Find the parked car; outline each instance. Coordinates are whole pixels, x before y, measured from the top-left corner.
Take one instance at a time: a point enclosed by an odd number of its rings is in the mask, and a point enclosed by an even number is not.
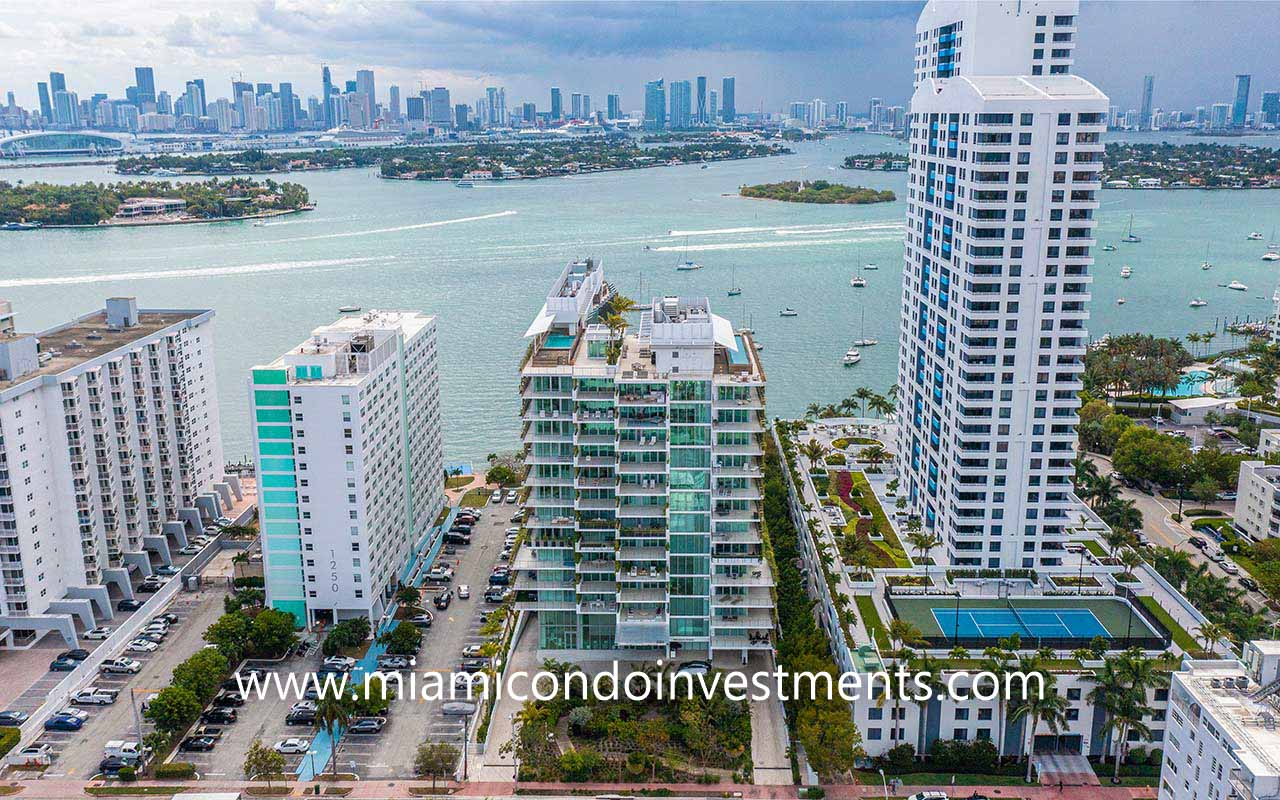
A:
[[[238,717],[237,710],[230,708],[213,708],[202,713],[200,719],[201,723],[222,725],[233,724],[237,721]]]
[[[495,489],[491,494],[490,498],[490,502],[496,504],[501,503],[503,498],[503,494],[501,489]]]
[[[462,652],[462,656],[465,658],[479,657],[481,654],[481,649],[482,645],[478,644],[472,644],[465,647]]]
[[[1224,491],[1217,494],[1217,499],[1223,501],[1233,501],[1237,499],[1237,493],[1233,491]],[[1245,453],[1250,451],[1246,448],[1236,448],[1238,453],[1242,449]]]
[[[469,599],[471,592],[468,584],[459,584],[457,588],[458,598],[461,599]]]
[[[156,651],[159,646],[156,642],[140,638],[132,640],[125,648],[127,652],[144,653],[148,653]]]
[[[1237,575],[1239,572],[1239,568],[1235,563],[1235,562],[1229,559],[1226,559],[1220,563],[1221,568],[1229,575]]]
[[[106,777],[117,777],[122,769],[126,767],[137,770],[139,763],[136,759],[124,758],[117,756],[107,756],[100,761],[98,767],[99,773]]]
[[[452,600],[453,594],[452,590],[446,590],[437,594],[433,599],[433,604],[437,610],[447,610]]]
[[[1188,539],[1189,544],[1199,549],[1204,550],[1208,543],[1200,537],[1193,536]]]
[[[423,613],[413,616],[408,620],[413,626],[430,628],[433,622],[433,615],[425,611]]]
[[[472,673],[479,672],[489,667],[489,658],[467,658],[462,661],[459,667],[459,672]]]
[[[180,568],[170,565],[164,565],[155,569],[155,574],[162,576],[172,576],[177,575],[181,572]]]
[[[469,545],[471,541],[471,536],[463,534],[447,532],[442,539],[446,544],[459,545]]]
[[[84,720],[80,718],[59,714],[48,719],[44,724],[44,730],[49,731],[78,731],[84,726]]]
[[[213,750],[217,740],[208,736],[190,736],[183,739],[180,743],[178,749],[184,752],[207,752]]]
[[[1244,576],[1237,579],[1242,587],[1249,591],[1259,591],[1260,588],[1258,583],[1253,578],[1246,576]]]
[[[337,655],[326,657],[323,662],[324,666],[340,670],[344,672],[352,670],[356,665],[356,659],[349,657]]]
[[[112,628],[104,626],[99,626],[86,631],[82,634],[82,638],[89,640],[103,640],[108,639],[112,632]]]
[[[507,595],[507,590],[499,586],[492,586],[484,593],[484,601],[490,603],[503,603]]]
[[[10,753],[5,759],[6,765],[36,767],[50,765],[55,755],[51,745],[47,743],[33,745],[22,749],[14,753]]]
[[[512,489],[507,491],[506,496],[506,502],[509,504],[515,504],[518,500],[518,494],[517,490]]]
[[[182,555],[194,555],[200,552],[202,548],[194,543],[191,543],[177,550],[177,552]]]
[[[49,664],[49,670],[55,672],[68,672],[73,671],[78,668],[80,662],[69,659],[56,658]]]
[[[510,574],[506,571],[492,573],[488,579],[489,586],[506,586],[510,584]]]
[[[363,717],[355,720],[345,731],[349,734],[359,734],[368,735],[380,733],[387,723],[385,717]]]
[[[245,701],[243,696],[234,692],[221,691],[212,699],[211,704],[216,707],[239,707],[244,705]]]
[[[135,674],[140,671],[142,664],[135,659],[124,657],[117,657],[106,661],[99,666],[99,671],[105,674]]]
[[[220,516],[215,519],[215,524],[219,526],[224,527],[229,526],[233,524],[233,520],[231,518],[224,516]]]
[[[66,659],[77,661],[82,661],[88,658],[90,655],[89,651],[79,648],[78,648],[60,652],[55,658]]]
[[[150,624],[155,624],[159,623],[167,625],[177,624],[181,619],[177,614],[170,612],[163,612],[153,617]]]
[[[103,689],[91,686],[73,693],[69,701],[75,705],[109,705],[114,703],[119,695],[119,691],[112,689]]]
[[[385,654],[377,658],[377,666],[379,670],[391,671],[408,669],[416,665],[416,659],[406,656]]]
[[[283,754],[305,754],[310,746],[311,740],[307,738],[289,738],[280,741],[274,744],[273,749],[277,752]]]
[[[15,727],[20,726],[28,720],[30,716],[28,712],[12,710],[0,711],[0,727]]]
[[[475,713],[477,709],[476,704],[460,701],[448,702],[442,705],[442,713],[447,716],[469,716]]]
[[[434,581],[451,582],[454,574],[453,568],[446,566],[438,566],[431,569],[426,576],[427,580]]]
[[[116,603],[116,610],[121,611],[134,611],[143,607],[144,602],[136,599],[122,599]]]
[[[909,800],[949,800],[948,796],[945,792],[939,791],[924,791],[913,794],[906,799]]]
[[[709,674],[712,669],[711,662],[703,660],[691,660],[680,664],[677,670],[677,674],[688,674],[696,677]]]
[[[290,726],[299,725],[314,725],[316,721],[316,713],[315,709],[301,708],[289,712],[285,719],[285,724]]]

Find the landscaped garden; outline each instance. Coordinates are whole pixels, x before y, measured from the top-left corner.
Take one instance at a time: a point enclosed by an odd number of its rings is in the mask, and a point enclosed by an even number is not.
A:
[[[846,522],[839,540],[841,555],[849,565],[869,567],[911,567],[911,562],[863,473],[841,470],[830,473],[828,484],[835,489],[831,499],[845,514]]]

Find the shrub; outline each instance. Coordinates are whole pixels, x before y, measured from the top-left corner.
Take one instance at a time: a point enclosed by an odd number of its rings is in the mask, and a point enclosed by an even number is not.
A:
[[[155,779],[189,779],[194,778],[196,774],[195,765],[189,762],[176,762],[164,763],[160,764],[155,767],[153,772]]]
[[[0,756],[7,754],[20,740],[21,736],[19,728],[5,727],[0,730]]]
[[[119,769],[118,776],[122,782],[133,782],[137,780],[137,773],[134,767],[125,765]]]
[[[262,588],[266,585],[263,576],[243,576],[234,579],[232,584],[234,588]]]
[[[909,743],[902,743],[888,750],[881,758],[886,770],[890,772],[901,773],[908,772],[915,768],[915,747]]]
[[[368,637],[370,630],[370,625],[367,617],[357,617],[340,621],[333,626],[322,645],[323,655],[330,656],[337,654],[340,650],[359,646]]]

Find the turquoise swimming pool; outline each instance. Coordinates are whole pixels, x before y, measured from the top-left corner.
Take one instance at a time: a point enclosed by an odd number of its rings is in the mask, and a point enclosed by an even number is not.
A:
[[[574,338],[572,335],[562,334],[549,334],[542,345],[546,349],[568,350],[573,348]]]
[[[1160,392],[1160,396],[1171,397],[1189,397],[1204,394],[1204,384],[1210,380],[1211,376],[1209,372],[1204,370],[1192,370],[1192,371],[1184,373],[1177,386],[1172,390],[1164,390]]]

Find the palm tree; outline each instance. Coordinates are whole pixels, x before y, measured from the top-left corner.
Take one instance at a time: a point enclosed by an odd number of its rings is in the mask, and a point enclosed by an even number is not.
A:
[[[1235,640],[1231,631],[1224,626],[1211,621],[1206,621],[1197,628],[1198,635],[1204,642],[1205,649],[1212,655],[1216,655],[1216,648],[1219,642],[1224,639],[1231,643]]]
[[[817,417],[821,413],[822,407],[819,403],[813,402],[806,407],[804,418],[811,420]]]
[[[1124,577],[1131,580],[1133,579],[1133,570],[1145,562],[1143,556],[1136,550],[1131,547],[1121,551],[1119,557],[1120,563],[1124,566],[1126,571]]]
[[[1026,764],[1025,782],[1032,783],[1032,756],[1036,730],[1043,724],[1052,734],[1057,734],[1066,724],[1066,714],[1069,704],[1065,697],[1059,694],[1056,687],[1056,676],[1044,667],[1044,660],[1039,653],[1020,659],[1019,669],[1026,675],[1038,674],[1042,677],[1041,691],[1016,701],[1010,720],[1026,720],[1027,737],[1024,753]]]
[[[243,566],[249,562],[250,554],[248,551],[241,551],[232,557],[231,561],[233,565],[233,578],[240,578]]]
[[[339,694],[331,697],[328,693],[323,693],[316,703],[316,721],[326,732],[329,736],[331,741],[336,741],[336,733],[347,726],[351,721],[354,715],[354,709],[349,696]],[[332,755],[333,775],[337,776],[337,761],[336,752]]]
[[[609,313],[600,318],[602,322],[609,330],[609,341],[607,345],[607,361],[611,364],[616,364],[621,352],[622,339],[627,327],[627,322],[621,314]]]
[[[853,392],[852,397],[858,400],[859,406],[859,417],[865,417],[865,405],[867,401],[873,397],[876,393],[864,386],[858,388]]]
[[[910,679],[911,684],[920,688],[911,699],[919,706],[921,717],[916,751],[918,755],[924,756],[925,740],[929,717],[929,708],[932,697],[940,695],[945,685],[942,673],[942,661],[926,654],[922,654],[909,662],[908,669],[914,673]]]
[[[803,455],[815,466],[821,464],[826,454],[826,449],[821,443],[816,440],[809,440],[800,445],[799,452]]]
[[[925,577],[927,582],[929,574],[929,565],[928,554],[933,548],[943,545],[943,540],[934,530],[925,530],[917,525],[910,528],[905,538],[918,555],[925,568]]]
[[[1203,341],[1204,341],[1200,333],[1193,332],[1186,335],[1186,340],[1193,345],[1197,345]],[[1198,348],[1192,347],[1192,353],[1195,354],[1198,350]]]
[[[867,407],[873,413],[886,418],[895,413],[896,409],[896,405],[886,397],[877,394],[867,400]]]
[[[873,468],[878,466],[889,457],[889,454],[881,444],[873,444],[864,448],[860,453],[860,457],[870,463]]]
[[[1019,640],[1015,634],[1012,638],[999,640],[998,645],[985,648],[982,669],[996,677],[999,684],[1003,684],[1005,677],[1012,668]],[[1006,709],[1009,699],[1006,692],[997,692],[997,715],[998,761],[1003,759],[1005,738],[1004,734]]]
[[[1073,482],[1078,493],[1092,480],[1098,477],[1098,469],[1093,460],[1083,453],[1078,453],[1073,462],[1074,472]]]
[[[891,646],[891,650],[888,656],[896,661],[900,660],[905,661],[911,658],[913,654],[910,646],[918,646],[926,644],[921,631],[914,625],[901,619],[894,619],[889,623],[888,632]],[[899,711],[901,699],[901,692],[895,691],[893,686],[888,686],[887,691],[893,694],[893,705],[891,715],[891,731],[890,740],[894,740],[899,723]]]
[[[1096,509],[1100,506],[1106,506],[1120,499],[1120,488],[1109,476],[1102,476],[1086,482],[1086,490],[1090,507]]]

